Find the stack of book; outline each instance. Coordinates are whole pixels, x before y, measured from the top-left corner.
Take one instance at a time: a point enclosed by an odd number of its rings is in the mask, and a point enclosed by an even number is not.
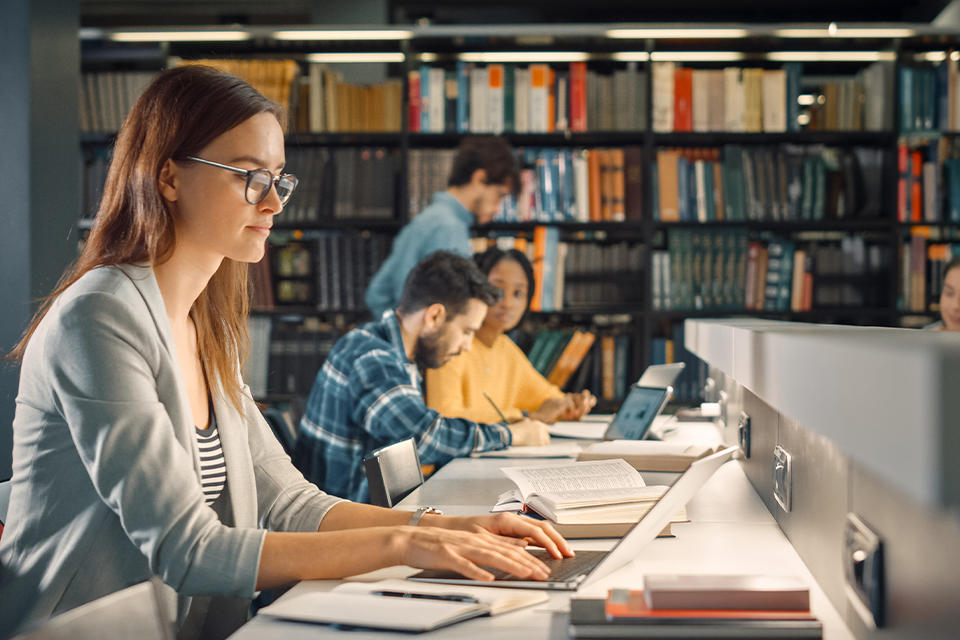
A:
[[[606,599],[571,599],[569,637],[578,639],[628,637],[739,638],[759,637],[822,638],[822,624],[810,611],[808,586],[800,579],[789,576],[743,575],[649,575],[645,577],[643,590],[611,589]]]

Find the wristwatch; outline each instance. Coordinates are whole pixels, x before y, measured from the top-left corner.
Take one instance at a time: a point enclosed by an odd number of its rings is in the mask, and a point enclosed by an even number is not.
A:
[[[423,516],[429,513],[432,514],[442,515],[442,511],[433,507],[427,506],[421,506],[413,513],[408,523],[408,526],[418,526]]]

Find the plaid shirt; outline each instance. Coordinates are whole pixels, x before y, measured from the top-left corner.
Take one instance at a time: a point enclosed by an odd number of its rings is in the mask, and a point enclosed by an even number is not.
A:
[[[362,460],[376,449],[413,436],[416,440],[418,453],[422,464],[442,464],[455,457],[467,455],[471,452],[501,449],[511,444],[511,434],[505,423],[481,424],[464,419],[446,418],[426,406],[422,394],[422,379],[415,366],[406,357],[398,321],[393,311],[386,311],[380,321],[370,322],[349,332],[336,343],[316,377],[299,429],[294,462],[306,477],[328,493],[357,501],[368,501],[369,491]]]

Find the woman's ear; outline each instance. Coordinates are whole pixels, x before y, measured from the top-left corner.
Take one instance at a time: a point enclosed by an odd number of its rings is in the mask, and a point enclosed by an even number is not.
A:
[[[174,202],[178,200],[178,186],[179,184],[178,167],[174,161],[168,158],[162,167],[158,181],[158,189],[161,196],[169,202]]]

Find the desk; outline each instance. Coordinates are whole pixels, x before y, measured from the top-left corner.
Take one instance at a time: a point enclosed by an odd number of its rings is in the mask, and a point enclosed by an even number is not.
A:
[[[644,573],[760,573],[800,575],[811,587],[811,607],[824,625],[824,637],[830,640],[852,640],[853,636],[801,560],[753,488],[737,460],[723,466],[686,506],[691,522],[672,525],[676,538],[658,538],[648,545],[632,563],[577,591],[578,596],[603,597],[611,587],[638,587]],[[448,463],[397,506],[408,510],[423,505],[437,506],[449,515],[472,515],[486,512],[500,493],[514,486],[500,471],[502,466],[538,464],[536,460],[515,460],[492,458],[463,458]],[[565,639],[570,592],[551,592],[548,603],[493,617],[475,619],[416,637],[444,639],[486,637],[522,640]],[[325,627],[256,617],[231,636],[234,640],[248,640],[282,637],[286,640],[338,637],[361,640],[410,635],[379,632],[339,632]],[[311,581],[298,584],[285,595],[314,591],[325,591],[334,587],[338,581]],[[575,540],[574,549],[606,549],[613,545],[612,540]],[[414,571],[403,566],[367,574],[376,578],[402,577]],[[648,484],[668,483],[675,474],[643,474]]]

